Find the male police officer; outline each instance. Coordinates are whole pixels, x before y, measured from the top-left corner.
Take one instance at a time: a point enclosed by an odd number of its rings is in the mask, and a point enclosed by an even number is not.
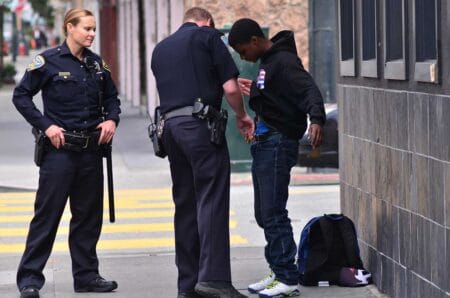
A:
[[[254,122],[245,112],[241,95],[236,79],[239,73],[226,47],[221,39],[221,33],[215,29],[211,14],[202,8],[194,7],[186,12],[184,18],[185,23],[174,33],[156,46],[152,58],[152,70],[155,76],[161,104],[160,108],[165,122],[163,130],[162,140],[169,158],[173,183],[173,197],[176,209],[175,216],[176,260],[179,274],[178,281],[178,297],[236,297],[246,297],[238,292],[231,283],[229,237],[229,178],[230,172],[229,157],[226,141],[221,146],[210,142],[211,134],[208,124],[211,119],[193,116],[195,102],[200,102],[209,109],[220,110],[222,96],[224,92],[228,102],[236,114],[237,125],[243,135],[247,136],[253,134]]]

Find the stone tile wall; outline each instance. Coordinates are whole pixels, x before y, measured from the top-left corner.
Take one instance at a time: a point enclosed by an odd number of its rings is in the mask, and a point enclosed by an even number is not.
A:
[[[354,221],[357,228],[363,260],[367,269],[373,273],[374,281],[381,291],[393,297],[450,297],[450,110],[450,97],[440,95],[348,85],[338,85],[339,107],[339,125],[341,192],[341,210]]]

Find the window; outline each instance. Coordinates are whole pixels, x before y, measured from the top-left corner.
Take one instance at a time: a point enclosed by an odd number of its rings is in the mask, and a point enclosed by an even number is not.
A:
[[[339,0],[339,18],[340,40],[340,72],[342,76],[355,76],[355,71],[354,30],[354,0]]]
[[[362,46],[361,53],[362,51],[361,74],[364,77],[378,77],[377,64],[377,46],[378,42],[377,33],[377,24],[376,20],[377,10],[377,0],[362,0],[362,17],[361,22]]]
[[[385,78],[397,80],[406,80],[406,68],[405,45],[405,23],[406,19],[405,14],[405,0],[385,0],[384,14],[385,24],[385,30],[384,34],[385,44]]]
[[[437,54],[438,50],[437,43],[437,0],[415,0],[414,7],[414,19],[416,59],[415,66],[414,79],[418,81],[429,82],[438,82],[437,73]]]

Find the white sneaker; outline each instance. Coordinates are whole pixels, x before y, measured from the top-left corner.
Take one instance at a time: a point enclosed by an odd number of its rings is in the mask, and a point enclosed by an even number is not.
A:
[[[263,290],[270,284],[275,280],[275,275],[271,270],[270,274],[261,280],[248,286],[248,291],[251,293],[257,293],[262,290]]]
[[[263,290],[259,292],[259,298],[275,298],[290,297],[299,296],[300,293],[297,285],[287,285],[277,280],[275,280],[270,284]]]

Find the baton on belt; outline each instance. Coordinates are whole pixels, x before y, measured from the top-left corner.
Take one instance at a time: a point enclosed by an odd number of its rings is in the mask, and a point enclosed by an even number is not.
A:
[[[105,145],[104,154],[105,159],[106,157],[107,169],[108,193],[109,211],[109,221],[112,223],[116,222],[115,221],[115,217],[114,196],[113,178],[112,165],[112,146],[111,142]]]

